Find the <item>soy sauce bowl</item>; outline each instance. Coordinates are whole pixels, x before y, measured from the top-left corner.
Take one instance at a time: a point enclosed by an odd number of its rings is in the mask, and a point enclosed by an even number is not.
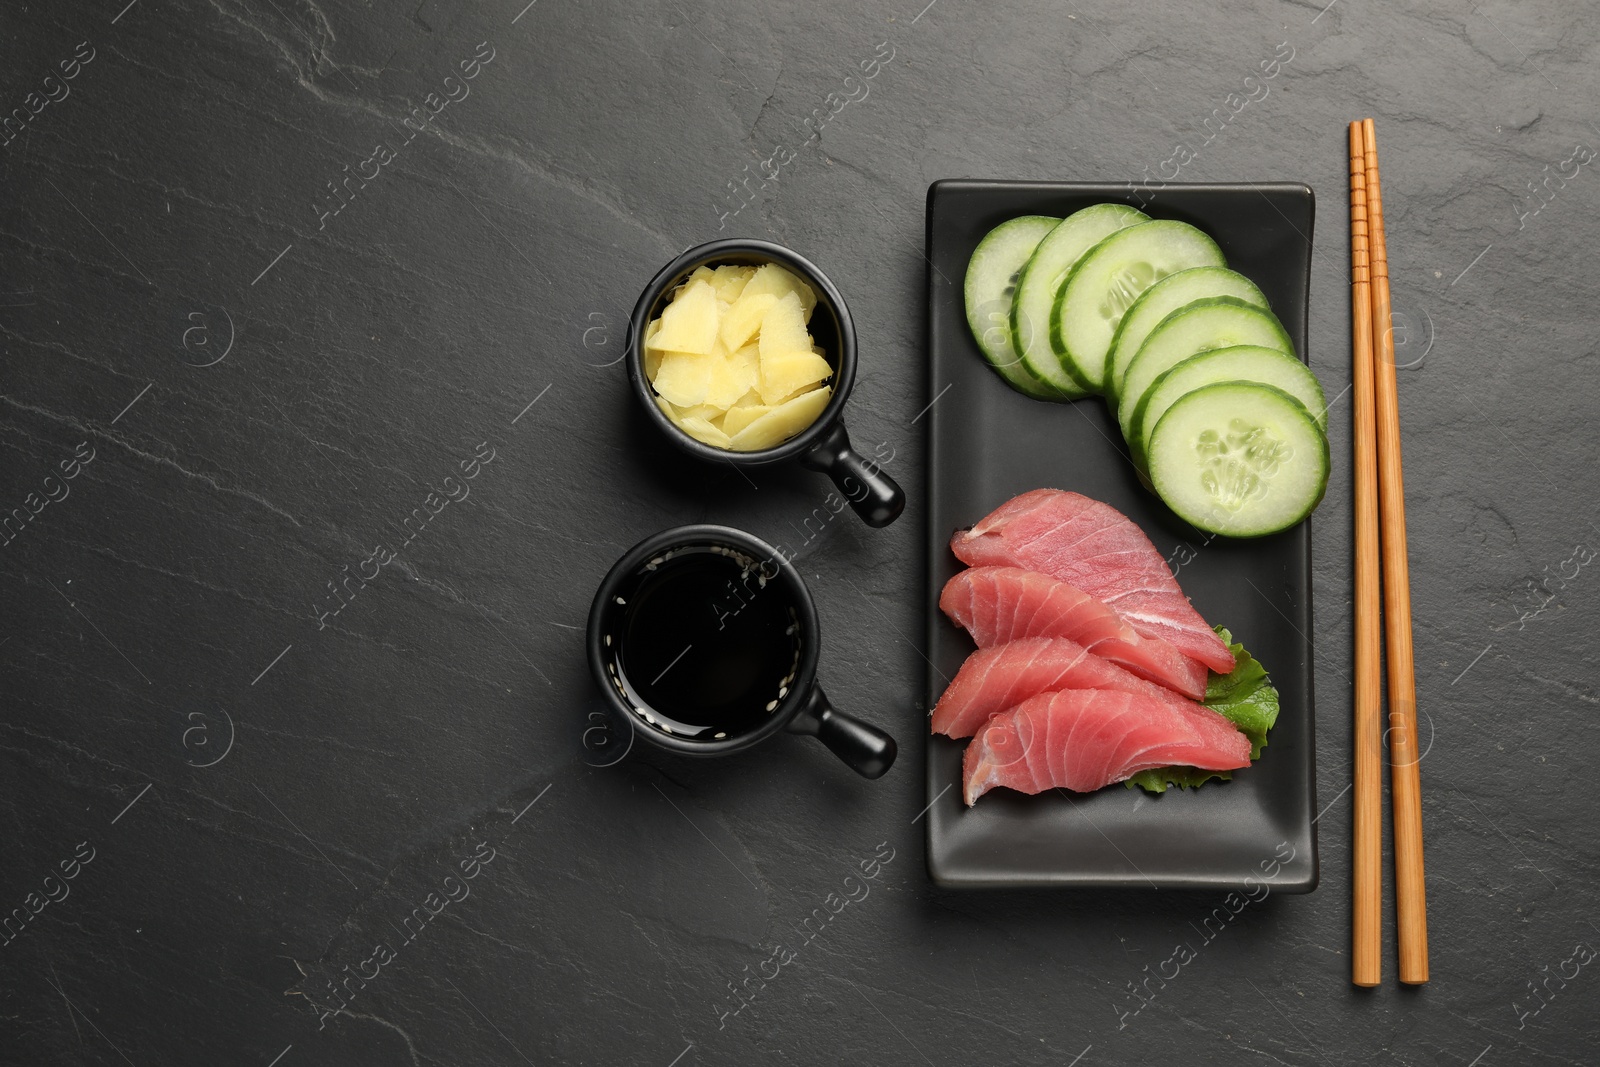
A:
[[[692,525],[665,530],[640,541],[617,561],[599,585],[591,605],[586,634],[586,652],[593,679],[614,713],[631,726],[635,739],[676,754],[695,757],[725,756],[746,750],[782,732],[815,737],[855,772],[870,780],[884,776],[896,759],[895,739],[876,726],[833,709],[817,680],[821,636],[817,608],[797,567],[775,547],[745,531],[717,525]],[[655,662],[637,677],[631,675],[630,643],[652,644],[656,626],[638,627],[638,619],[664,614],[661,608],[650,609],[649,583],[671,576],[670,569],[704,552],[718,554],[740,565],[745,581],[710,586],[671,606],[674,643],[684,640],[690,613],[713,613],[719,629],[751,624],[745,612],[758,599],[786,614],[792,627],[775,640],[792,641],[792,665],[762,715],[746,716],[744,725],[706,735],[712,726],[692,734],[671,714],[654,705],[647,694],[670,670],[700,672],[701,677],[723,678],[712,668],[687,657],[701,639],[697,636],[651,680]],[[764,692],[751,707],[759,708]]]
[[[775,243],[746,239],[722,239],[691,248],[666,265],[643,290],[630,318],[626,349],[629,380],[647,418],[681,450],[707,462],[730,463],[739,468],[754,468],[795,460],[805,467],[827,473],[855,511],[869,526],[882,527],[892,523],[905,509],[905,492],[875,464],[852,449],[842,418],[843,409],[854,383],[857,363],[857,344],[853,321],[841,293],[815,265],[795,252]],[[657,405],[653,388],[644,371],[644,337],[648,324],[662,313],[675,289],[699,266],[757,266],[776,262],[807,282],[818,298],[808,328],[833,370],[831,400],[811,426],[773,448],[743,453],[699,442],[672,423]]]

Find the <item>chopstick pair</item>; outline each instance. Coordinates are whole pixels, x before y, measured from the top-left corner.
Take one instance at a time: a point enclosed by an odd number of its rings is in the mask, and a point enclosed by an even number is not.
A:
[[[1400,981],[1417,985],[1429,980],[1413,652],[1397,390],[1386,248],[1374,124],[1370,118],[1349,125],[1351,208],[1355,533],[1355,707],[1352,980],[1358,986],[1376,986],[1381,981],[1382,841],[1382,753],[1385,731],[1389,738]],[[1382,731],[1382,645],[1387,644],[1389,728]]]

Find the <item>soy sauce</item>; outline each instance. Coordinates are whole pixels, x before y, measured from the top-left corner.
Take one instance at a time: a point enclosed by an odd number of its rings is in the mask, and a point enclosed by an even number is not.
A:
[[[678,549],[647,564],[624,592],[616,653],[622,681],[647,721],[669,733],[698,740],[728,739],[757,729],[781,703],[798,667],[802,638],[796,612],[775,564],[713,545]]]

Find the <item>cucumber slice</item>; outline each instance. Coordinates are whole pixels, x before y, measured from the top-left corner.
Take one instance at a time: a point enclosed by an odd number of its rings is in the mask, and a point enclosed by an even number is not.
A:
[[[1065,369],[1052,342],[1051,315],[1055,302],[1072,268],[1088,251],[1113,232],[1150,220],[1142,212],[1123,204],[1105,203],[1078,210],[1055,227],[1039,244],[1019,277],[1011,311],[1012,343],[1030,371],[1041,380],[1058,388],[1065,397],[1081,397],[1089,394]]]
[[[1292,343],[1276,317],[1269,311],[1230,297],[1219,297],[1195,302],[1169,315],[1151,333],[1130,363],[1118,401],[1117,415],[1125,441],[1132,436],[1134,414],[1145,394],[1161,374],[1189,357],[1208,350],[1243,345],[1253,345],[1281,350],[1292,356],[1294,352]]]
[[[1306,407],[1288,393],[1267,384],[1229,381],[1205,386],[1181,397],[1165,412],[1150,438],[1150,479],[1157,493],[1176,514],[1201,530],[1232,537],[1257,537],[1279,532],[1300,522],[1318,505],[1326,489],[1330,463],[1327,439]]]
[[[1168,275],[1197,266],[1225,266],[1224,256],[1213,240],[1195,227],[1178,221],[1158,220],[1129,227],[1107,236],[1078,262],[1058,297],[1051,316],[1052,341],[1067,371],[1082,385],[1096,392],[1103,391],[1107,355],[1114,332],[1127,310],[1147,288]]]
[[[1201,353],[1184,360],[1160,375],[1138,404],[1133,417],[1133,434],[1128,443],[1138,465],[1147,466],[1146,445],[1153,430],[1167,410],[1182,396],[1198,388],[1219,382],[1245,381],[1271,385],[1293,395],[1311,413],[1319,428],[1326,434],[1326,401],[1320,383],[1308,367],[1296,358],[1274,349],[1254,346],[1235,346]]]
[[[1059,395],[1029,370],[1012,344],[1010,325],[1010,314],[1018,276],[1040,242],[1061,220],[1053,217],[1025,216],[1004,222],[987,233],[972,254],[964,281],[964,301],[969,326],[986,360],[1013,387],[1030,396],[1043,399],[1056,399]]]
[[[1118,326],[1108,354],[1105,387],[1108,396],[1119,397],[1128,365],[1150,333],[1171,313],[1197,300],[1215,297],[1232,297],[1263,308],[1269,308],[1268,301],[1257,286],[1247,278],[1224,267],[1199,267],[1177,272],[1159,281],[1146,290],[1130,308]]]

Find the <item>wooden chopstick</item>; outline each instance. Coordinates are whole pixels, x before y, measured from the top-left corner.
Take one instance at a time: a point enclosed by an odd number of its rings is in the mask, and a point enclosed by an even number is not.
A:
[[[1349,129],[1352,298],[1352,363],[1355,544],[1353,921],[1352,926],[1352,983],[1369,988],[1381,981],[1382,849],[1382,686],[1378,499],[1371,292],[1368,258],[1366,160],[1362,123],[1352,122]]]
[[[1362,121],[1368,225],[1370,234],[1375,396],[1384,613],[1387,658],[1397,926],[1400,981],[1418,985],[1428,981],[1428,960],[1412,629],[1398,403],[1385,237],[1374,123],[1369,119]]]

